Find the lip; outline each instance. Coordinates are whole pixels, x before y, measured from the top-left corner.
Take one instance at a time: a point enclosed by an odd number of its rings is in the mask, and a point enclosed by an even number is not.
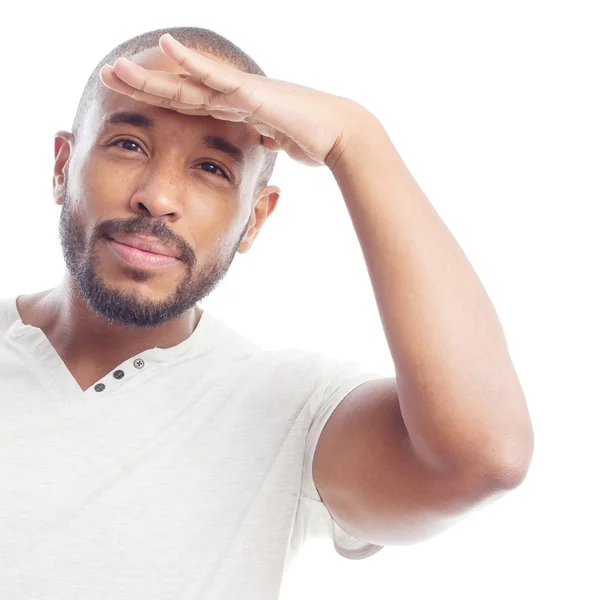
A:
[[[179,258],[150,252],[121,243],[113,239],[109,238],[107,240],[114,254],[128,265],[139,268],[152,269],[169,267],[177,264],[181,262]]]
[[[151,253],[159,255],[163,255],[172,257],[179,258],[177,251],[173,248],[162,243],[158,239],[144,237],[133,234],[127,234],[117,233],[109,238],[116,241],[119,243]]]

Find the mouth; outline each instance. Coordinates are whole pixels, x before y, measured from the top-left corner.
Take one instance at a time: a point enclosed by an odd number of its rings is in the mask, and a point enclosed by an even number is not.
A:
[[[179,258],[151,252],[140,249],[117,241],[111,238],[107,238],[108,242],[113,254],[119,259],[130,266],[138,268],[151,269],[163,268],[173,266],[181,262]]]

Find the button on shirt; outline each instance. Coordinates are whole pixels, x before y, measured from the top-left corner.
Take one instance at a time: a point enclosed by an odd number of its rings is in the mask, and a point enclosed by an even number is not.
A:
[[[151,348],[122,362],[83,392],[41,329],[22,323],[14,296],[0,301],[0,597],[12,600],[245,600],[276,600],[284,573],[306,539],[329,538],[338,554],[353,559],[369,557],[383,547],[350,536],[337,525],[316,490],[312,476],[312,461],[319,436],[330,415],[349,392],[366,381],[385,376],[362,369],[360,364],[294,348],[266,351],[205,311],[191,336],[173,348]]]

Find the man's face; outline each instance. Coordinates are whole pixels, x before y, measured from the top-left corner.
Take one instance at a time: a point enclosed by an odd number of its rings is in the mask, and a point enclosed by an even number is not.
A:
[[[85,126],[71,149],[66,141],[57,154],[56,172],[64,173],[64,182],[54,186],[57,203],[62,204],[59,225],[60,238],[67,268],[77,291],[95,313],[109,321],[131,327],[155,327],[179,316],[210,294],[227,272],[237,251],[244,252],[251,246],[253,235],[245,236],[251,226],[257,231],[277,202],[278,194],[261,197],[256,210],[254,187],[263,156],[260,134],[249,124],[186,115],[133,100],[129,97],[105,88],[88,112]],[[180,259],[170,266],[158,268],[141,268],[132,266],[121,259],[108,238],[119,233],[155,238],[177,250]],[[185,71],[167,59],[157,47],[130,59],[147,68],[181,73]],[[222,137],[242,150],[244,162],[225,152],[208,147],[201,140],[206,135]],[[153,127],[142,127],[130,122],[110,123],[110,116],[122,111],[141,114],[153,122]]]

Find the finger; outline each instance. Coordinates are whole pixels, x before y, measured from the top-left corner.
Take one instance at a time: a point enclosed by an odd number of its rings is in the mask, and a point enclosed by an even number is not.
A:
[[[210,88],[227,95],[236,92],[248,79],[249,74],[233,67],[213,60],[202,54],[191,50],[167,33],[159,38],[159,48],[172,60],[192,74]]]
[[[174,111],[183,114],[193,116],[211,116],[206,110],[199,108],[189,109],[191,108],[177,108],[169,107]]]
[[[278,152],[282,150],[282,148],[278,142],[272,138],[267,136],[261,136],[262,142],[266,149],[272,152]]]
[[[124,82],[133,88],[145,93],[161,98],[172,100],[171,107],[177,108],[201,107],[207,104],[219,105],[213,102],[218,93],[200,82],[187,81],[182,75],[165,71],[149,70],[123,57],[119,57],[114,64],[115,74]]]
[[[100,77],[103,83],[110,89],[119,93],[129,96],[138,101],[153,105],[166,108],[172,108],[170,99],[161,98],[138,90],[124,82],[118,77],[113,69],[110,65],[104,65],[100,70]],[[190,108],[189,104],[184,107]]]
[[[208,107],[204,110],[206,110],[209,115],[217,119],[230,121],[233,122],[243,122],[248,113],[237,112],[233,110],[226,110],[212,109]]]
[[[167,102],[167,100],[158,98],[149,94],[140,91],[128,84],[118,77],[113,67],[109,65],[104,65],[100,70],[100,77],[105,86],[117,92],[129,96],[139,101],[141,101],[156,105],[161,105],[160,102]]]
[[[110,65],[106,64],[101,67],[99,74],[100,78],[103,84],[114,91],[127,95],[131,95],[134,90],[131,86],[121,80],[116,74],[113,67]]]
[[[180,113],[193,116],[210,116],[222,120],[239,121],[243,121],[247,113],[238,113],[233,109],[220,111],[216,109],[208,111],[206,107],[195,107],[183,102],[178,102],[163,98],[138,90],[125,82],[117,76],[113,67],[109,65],[104,65],[100,70],[100,77],[103,83],[109,88],[115,91],[129,96],[139,101],[153,105],[171,109]]]
[[[249,116],[244,119],[246,123],[249,123],[263,136],[274,138],[277,132],[274,128],[268,125],[261,120],[256,118],[253,116]]]

